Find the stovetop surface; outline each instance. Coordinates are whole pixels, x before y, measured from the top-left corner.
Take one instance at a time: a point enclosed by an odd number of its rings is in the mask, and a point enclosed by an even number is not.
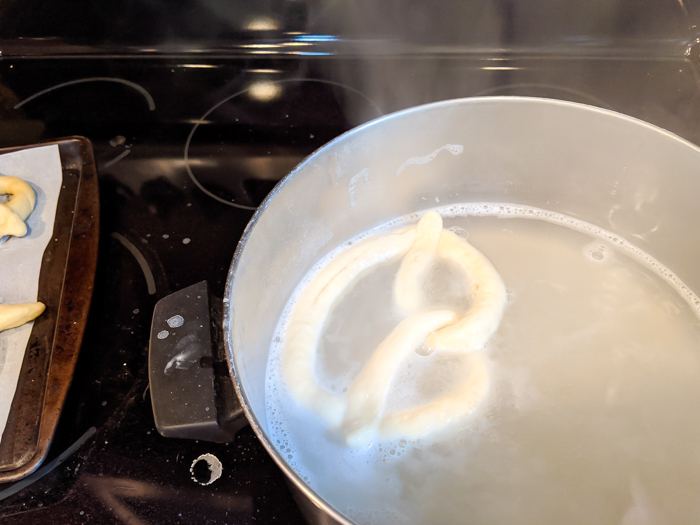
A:
[[[148,390],[147,355],[151,316],[156,302],[167,294],[205,279],[220,298],[235,247],[256,206],[280,179],[309,154],[339,134],[373,118],[414,105],[451,98],[484,95],[521,95],[565,99],[615,110],[659,125],[700,145],[700,95],[693,5],[673,2],[641,2],[649,9],[642,15],[621,1],[607,19],[591,7],[590,20],[579,13],[575,23],[558,13],[526,16],[522,2],[481,2],[471,18],[460,12],[473,32],[455,28],[448,11],[430,17],[421,25],[422,3],[403,2],[402,20],[383,28],[370,16],[345,12],[336,2],[261,2],[258,10],[225,8],[213,1],[185,3],[176,9],[155,3],[127,2],[120,15],[87,0],[80,1],[67,12],[56,5],[45,7],[31,20],[32,2],[14,3],[0,14],[2,56],[0,63],[0,147],[83,134],[94,143],[100,181],[101,237],[96,285],[87,330],[71,390],[42,477],[29,485],[0,485],[0,519],[7,524],[303,523],[282,475],[249,428],[241,430],[232,444],[219,444],[162,438],[155,429]],[[223,477],[204,486],[200,466],[191,471],[192,462],[203,453],[214,454],[223,464]],[[145,271],[123,241],[133,243],[148,264]],[[367,1],[356,9],[380,9],[385,16],[387,9]],[[595,23],[594,15],[613,21]]]

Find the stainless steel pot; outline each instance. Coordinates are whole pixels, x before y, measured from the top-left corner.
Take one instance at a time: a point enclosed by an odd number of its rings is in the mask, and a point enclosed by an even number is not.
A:
[[[670,133],[625,115],[573,103],[533,98],[497,97],[451,100],[413,108],[377,119],[336,138],[304,161],[276,187],[253,216],[237,248],[228,278],[224,301],[224,337],[232,375],[247,418],[265,447],[293,484],[297,498],[308,519],[316,523],[350,523],[302,481],[270,441],[265,410],[265,372],[270,343],[282,310],[299,281],[318,259],[350,237],[390,219],[437,205],[465,202],[511,202],[539,207],[578,218],[620,234],[671,268],[689,287],[700,291],[700,274],[695,266],[700,257],[700,243],[682,243],[683,239],[700,237],[700,149]]]

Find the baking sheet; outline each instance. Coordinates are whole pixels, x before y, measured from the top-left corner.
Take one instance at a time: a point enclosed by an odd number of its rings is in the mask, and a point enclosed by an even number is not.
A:
[[[21,238],[7,238],[0,240],[0,304],[37,302],[38,284],[43,255],[52,235],[58,199],[62,183],[62,169],[58,145],[50,145],[0,155],[0,175],[19,177],[31,185],[37,196],[35,210],[27,220],[28,234]],[[4,431],[33,324],[32,322],[16,328],[0,332],[0,436]]]

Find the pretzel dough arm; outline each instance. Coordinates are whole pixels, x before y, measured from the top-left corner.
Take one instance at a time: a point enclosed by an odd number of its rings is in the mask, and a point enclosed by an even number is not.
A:
[[[479,353],[469,354],[469,375],[461,386],[451,393],[426,404],[394,415],[384,417],[379,428],[379,434],[384,439],[418,439],[442,431],[460,421],[464,421],[471,416],[487,396],[489,389],[489,374],[485,358]]]
[[[18,237],[23,237],[27,232],[27,227],[24,221],[6,205],[0,203],[0,237],[3,237],[7,235]]]
[[[35,319],[45,310],[45,304],[38,302],[37,303],[15,304],[10,305],[0,304],[0,331],[17,327]]]
[[[347,410],[342,427],[347,444],[353,448],[371,442],[379,425],[379,419],[384,409],[385,400],[391,381],[404,357],[421,343],[429,333],[455,320],[457,314],[448,310],[436,310],[419,313],[403,320],[378,347],[349,389],[347,396]]]
[[[365,240],[343,252],[326,266],[309,284],[302,293],[294,309],[287,331],[287,344],[282,353],[282,373],[286,384],[295,399],[320,416],[331,426],[336,426],[341,423],[345,405],[343,401],[318,386],[315,379],[316,347],[324,324],[335,302],[359,275],[373,266],[404,255],[411,247],[415,238],[415,228]]]
[[[500,276],[488,259],[475,248],[452,232],[443,230],[438,248],[438,255],[451,259],[473,278],[477,287],[476,297],[468,313],[455,323],[439,330],[429,336],[426,345],[439,352],[461,352],[479,350],[498,329],[506,303],[506,295],[505,286]]]
[[[21,179],[16,177],[4,176],[0,176],[0,195],[10,194],[12,197],[10,201],[4,204],[0,203],[0,236],[9,235],[20,237],[25,235],[27,231],[25,222],[34,209],[36,202],[36,196],[34,191],[31,186]]]
[[[417,311],[423,306],[424,300],[423,286],[435,258],[443,226],[442,216],[434,210],[425,213],[416,226],[416,239],[411,249],[403,260],[394,282],[394,297],[397,305],[404,313],[411,313]]]
[[[34,209],[36,202],[36,196],[34,191],[31,186],[21,179],[16,177],[5,176],[0,178],[0,194],[11,194],[13,197],[6,205],[24,221],[27,219]]]

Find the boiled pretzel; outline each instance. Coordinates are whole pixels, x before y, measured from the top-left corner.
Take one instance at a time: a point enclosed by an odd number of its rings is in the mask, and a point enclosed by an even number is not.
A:
[[[425,340],[427,335],[437,329],[456,320],[456,314],[449,310],[432,310],[416,314],[403,320],[378,347],[348,390],[346,398],[347,408],[342,426],[342,430],[347,444],[354,447],[369,443],[377,432],[390,384],[396,370],[401,361],[421,343]]]
[[[437,212],[431,211],[423,215],[417,226],[416,242],[403,261],[396,278],[394,288],[395,301],[403,310],[414,311],[423,307],[423,287],[428,271],[432,266],[437,256],[454,261],[472,281],[474,300],[470,309],[462,319],[429,335],[425,346],[443,353],[454,353],[471,351],[480,349],[498,328],[506,302],[506,294],[505,287],[498,273],[487,258],[465,240],[453,233],[442,229],[442,219]]]
[[[428,336],[425,345],[441,353],[459,353],[481,349],[499,327],[507,300],[505,286],[500,276],[490,262],[482,253],[451,231],[443,230],[441,234],[437,252],[438,256],[452,260],[467,274],[473,278],[472,290],[475,296],[471,307],[463,317],[453,324],[445,327]]]
[[[436,212],[431,211],[424,214],[416,226],[416,240],[408,253],[403,259],[394,283],[394,299],[398,307],[405,313],[412,313],[422,308],[424,303],[423,284],[434,262],[435,256],[443,227],[442,217]]]
[[[19,237],[26,235],[27,229],[25,222],[34,209],[36,201],[36,197],[32,188],[24,181],[16,177],[4,176],[0,176],[0,195],[12,194],[12,199],[5,203],[0,203],[0,237],[8,235]]]
[[[423,341],[442,351],[463,353],[480,348],[499,326],[505,304],[505,289],[499,275],[484,256],[465,241],[451,232],[442,230],[442,218],[435,212],[428,212],[422,217],[417,226],[360,242],[331,261],[304,289],[294,308],[287,331],[287,342],[282,355],[282,373],[289,390],[298,401],[324,419],[330,426],[339,428],[349,446],[367,445],[378,435],[384,438],[418,438],[440,430],[473,413],[488,393],[489,377],[485,358],[479,354],[462,356],[469,363],[469,374],[460,386],[450,393],[423,405],[392,415],[383,415],[387,393],[396,371],[403,358]],[[424,301],[422,290],[423,283],[437,256],[453,259],[474,279],[477,296],[469,312],[460,320],[451,310],[418,311],[402,321],[380,345],[350,387],[345,400],[321,388],[315,381],[316,346],[324,324],[334,303],[361,273],[373,266],[405,256],[394,285],[394,297],[401,310],[410,312],[422,309]]]
[[[338,426],[343,419],[344,405],[343,400],[319,387],[315,380],[316,347],[325,321],[333,304],[348,287],[356,277],[371,267],[403,256],[411,247],[415,239],[415,228],[364,240],[346,250],[333,260],[310,282],[297,301],[287,331],[287,342],[282,357],[282,373],[288,387],[295,398],[305,406],[320,416],[331,426]]]
[[[6,330],[20,326],[38,317],[45,309],[45,304],[38,302],[37,303],[15,304],[8,305],[4,304],[0,304],[0,331]]]
[[[441,431],[473,414],[487,396],[490,386],[489,374],[485,357],[480,352],[473,352],[462,357],[467,361],[469,374],[455,390],[430,402],[404,411],[399,413],[386,416],[382,419],[379,429],[379,435],[384,439],[418,439]]]

